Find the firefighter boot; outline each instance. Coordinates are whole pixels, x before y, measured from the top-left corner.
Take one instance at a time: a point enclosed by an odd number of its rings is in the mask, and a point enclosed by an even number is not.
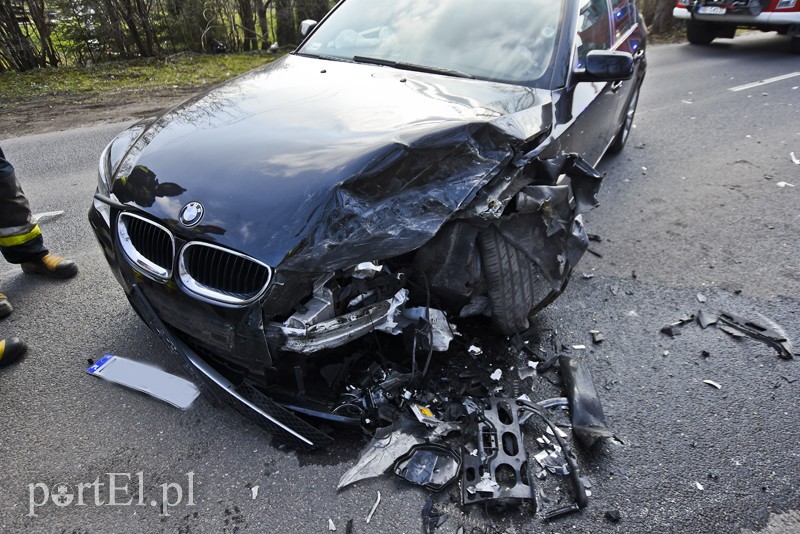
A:
[[[77,264],[73,261],[52,254],[48,254],[38,259],[20,264],[24,273],[31,274],[42,274],[52,278],[68,278],[76,275],[78,271]]]
[[[7,339],[0,339],[0,368],[9,366],[21,360],[24,356],[28,348],[26,344],[15,337]]]
[[[13,307],[6,296],[0,292],[0,318],[6,317],[13,311]]]

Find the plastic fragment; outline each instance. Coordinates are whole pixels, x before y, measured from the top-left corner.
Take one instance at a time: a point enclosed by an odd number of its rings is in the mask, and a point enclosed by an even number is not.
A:
[[[369,524],[381,501],[381,495],[380,491],[377,491],[377,498],[365,520],[367,524]]]
[[[746,337],[746,335],[738,330],[735,329],[725,324],[721,324],[723,325],[719,325],[720,330],[726,333],[732,337],[738,339]]]
[[[680,331],[679,328],[695,320],[695,315],[690,315],[686,314],[675,322],[665,326],[660,329],[660,332],[665,334],[670,337],[674,337],[680,335]]]
[[[704,303],[707,301],[707,297],[704,295],[700,293],[697,293],[696,297],[699,303]]]
[[[259,486],[257,485],[251,487],[251,497],[252,499],[256,499],[258,495],[259,490]]]
[[[572,345],[572,348],[576,350],[585,350],[586,348],[586,346],[582,344],[576,344]]]
[[[475,485],[475,490],[478,492],[492,493],[493,494],[495,490],[500,488],[498,483],[491,479],[491,475],[488,473],[484,473],[481,478],[480,482]]]
[[[32,215],[32,222],[40,224],[48,220],[58,218],[64,214],[64,210],[56,210],[58,211],[53,211],[36,214]]]
[[[417,404],[411,404],[411,410],[420,422],[430,426],[435,426],[441,423],[441,421],[435,417],[432,411],[428,408],[424,406]]]
[[[596,330],[590,330],[589,333],[591,334],[593,342],[597,344],[601,343],[601,342],[605,340],[603,335],[600,331]]]
[[[696,481],[695,484],[696,488],[699,490],[703,491],[704,489],[703,485],[700,483]]]
[[[794,152],[791,152],[790,155],[792,162],[796,165],[800,165],[800,159],[799,159],[796,157]]]
[[[610,510],[605,512],[604,517],[609,521],[614,523],[618,523],[621,519],[621,515],[619,511],[617,510]]]
[[[795,184],[788,183],[788,182],[781,181],[776,183],[776,186],[780,188],[789,187],[795,187]]]
[[[792,347],[783,328],[772,320],[764,316],[759,314],[760,317],[765,324],[762,324],[754,320],[742,318],[729,313],[724,312],[719,315],[719,320],[725,324],[720,328],[732,335],[734,335],[723,327],[727,326],[743,335],[747,335],[753,339],[760,341],[770,346],[775,349],[780,357],[787,360],[793,358]]]
[[[362,450],[357,464],[343,474],[338,483],[337,491],[357,481],[382,475],[393,465],[398,458],[405,454],[415,445],[424,442],[431,431],[428,427],[421,425],[415,420],[409,419],[404,417],[391,426],[379,429],[369,444]]]
[[[436,528],[437,528],[446,522],[447,518],[446,514],[434,508],[432,496],[428,496],[422,510],[423,532],[426,534],[433,534]]]
[[[501,379],[502,375],[502,370],[500,369],[496,369],[490,376],[491,379],[495,381],[499,381]]]
[[[483,352],[481,348],[474,345],[471,345],[468,349],[468,353],[471,355],[476,356],[481,355]]]
[[[446,445],[428,444],[421,444],[413,447],[409,453],[400,458],[395,464],[394,471],[396,475],[412,483],[433,491],[440,491],[458,477],[462,461],[460,456],[452,449]]]
[[[569,400],[571,421],[573,426],[573,431],[579,440],[587,447],[591,448],[600,438],[613,437],[613,432],[608,428],[598,392],[588,369],[582,362],[570,356],[562,355],[559,359],[560,368],[564,383],[566,394]]]
[[[337,529],[337,528],[332,519],[329,518],[328,521],[328,530],[331,531],[336,531]]]
[[[713,387],[717,389],[721,389],[722,387],[720,384],[714,381],[710,380],[703,380],[703,384],[704,383]]]
[[[703,310],[699,310],[697,314],[697,320],[702,329],[704,329],[711,325],[718,323],[718,317],[710,314]]]

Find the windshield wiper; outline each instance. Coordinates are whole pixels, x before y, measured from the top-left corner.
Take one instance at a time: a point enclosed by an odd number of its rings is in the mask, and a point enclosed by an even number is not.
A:
[[[352,63],[353,61],[352,59],[343,57],[333,56],[321,54],[312,54],[301,52],[297,52],[296,55],[306,57],[319,59],[331,61],[345,62]]]
[[[353,61],[360,63],[365,63],[386,66],[394,68],[427,73],[439,74],[456,77],[474,79],[473,75],[456,70],[438,67],[427,66],[404,62],[361,56],[353,56]]]

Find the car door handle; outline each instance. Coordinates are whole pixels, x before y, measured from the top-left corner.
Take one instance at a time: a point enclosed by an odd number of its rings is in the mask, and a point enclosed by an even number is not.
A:
[[[610,88],[612,92],[616,92],[623,86],[624,82],[622,81],[613,82]]]
[[[632,56],[634,60],[639,60],[644,54],[644,50],[642,49],[640,49]]]

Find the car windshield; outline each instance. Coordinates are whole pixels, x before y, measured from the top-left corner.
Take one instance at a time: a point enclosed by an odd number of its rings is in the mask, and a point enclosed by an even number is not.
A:
[[[301,55],[327,59],[379,64],[397,68],[523,84],[543,87],[547,85],[563,15],[563,0],[349,0],[340,5],[297,52]]]

